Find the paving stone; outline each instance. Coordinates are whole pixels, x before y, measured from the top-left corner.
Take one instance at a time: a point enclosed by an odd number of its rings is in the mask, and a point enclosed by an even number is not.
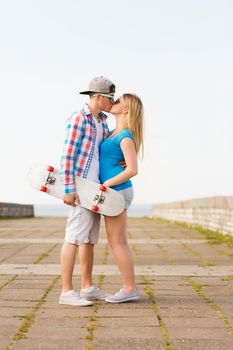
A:
[[[120,338],[113,342],[111,338],[107,339],[101,339],[97,338],[99,339],[94,339],[93,344],[93,349],[98,350],[120,350],[118,349],[127,350],[165,350],[165,346],[164,343],[155,339],[142,339],[144,340],[132,338],[134,339],[122,339]]]
[[[15,296],[15,300],[0,300],[0,309],[5,307],[8,308],[14,308],[14,309],[18,307],[23,308],[30,308],[28,309],[35,307],[37,301],[25,300],[20,300],[20,302],[18,301],[16,297]]]
[[[12,308],[2,307],[1,306],[0,321],[0,325],[2,321],[3,323],[6,317],[10,317],[21,316],[29,313],[34,309],[32,308],[20,308],[20,306],[19,306],[15,308],[11,307]],[[3,321],[2,320],[3,318]]]
[[[16,350],[69,350],[81,350],[85,349],[85,340],[77,338],[75,339],[71,338],[69,339],[63,338],[65,339],[58,338],[60,339],[52,338],[53,339],[48,338],[44,339],[42,337],[38,340],[39,339],[23,339],[19,341],[15,344],[13,349]]]
[[[153,327],[155,326],[147,327],[132,327],[126,326],[128,327],[121,327],[117,329],[115,328],[111,328],[111,334],[109,331],[107,326],[107,328],[103,327],[97,328],[95,331],[95,338],[99,338],[103,339],[111,337],[113,342],[117,339],[124,339],[128,338],[137,339],[155,339],[159,341],[162,341],[162,337],[160,327]]]
[[[58,305],[58,303],[55,303],[54,308],[48,307],[44,307],[38,311],[37,316],[41,318],[42,319],[47,319],[51,318],[55,320],[58,320],[68,318],[72,320],[73,318],[77,319],[78,318],[82,318],[86,319],[90,318],[93,314],[93,308],[89,307],[87,308],[70,306],[62,305]]]
[[[118,305],[118,308],[111,308],[107,309],[101,308],[98,310],[98,317],[108,317],[131,318],[138,317],[140,318],[142,316],[150,317],[155,315],[152,308],[144,309],[146,308],[136,309],[131,309],[133,308],[128,309],[127,307],[123,308],[120,308],[122,307]]]
[[[204,312],[202,307],[197,308],[192,308],[192,306],[186,306],[186,307],[182,305],[178,307],[175,305],[168,306],[170,307],[159,306],[159,311],[161,316],[163,317],[167,317],[171,318],[176,317],[184,318],[189,317],[193,317],[198,318],[204,314],[205,317],[210,318],[215,318],[216,314],[214,310],[210,308],[206,308]]]
[[[172,326],[174,327],[168,328],[169,334],[172,339],[207,339],[214,340],[212,339],[221,340],[226,340],[230,341],[233,340],[233,335],[226,327],[224,328],[214,327],[210,328],[188,327],[176,327]]]
[[[30,338],[37,339],[38,343],[41,339],[45,338],[48,339],[66,340],[66,341],[79,339],[82,338],[83,340],[88,333],[86,329],[87,328],[75,327],[69,327],[63,328],[65,327],[59,326],[59,327],[55,325],[50,327],[41,325],[38,327],[31,327],[31,328],[27,334],[27,338]]]
[[[145,327],[150,327],[154,326],[158,327],[159,325],[158,319],[157,319],[154,314],[153,316],[149,316],[127,317],[106,317],[104,318],[100,316],[98,316],[98,323],[100,323],[102,328],[103,327],[107,327],[110,331],[112,328],[123,328],[125,329],[134,327],[138,328]]]
[[[172,346],[173,346],[175,350],[229,350],[233,349],[233,339],[231,340],[227,340],[207,339],[209,340],[203,339],[194,340],[190,339],[186,340],[175,340],[172,342]]]
[[[172,317],[163,317],[163,320],[168,327],[170,328],[174,327],[179,328],[191,328],[189,327],[198,328],[223,328],[225,329],[226,327],[224,323],[221,319],[212,317],[213,318],[203,317]]]
[[[165,350],[166,347],[159,321],[165,325],[174,350],[231,350],[233,346],[233,335],[227,325],[218,317],[219,313],[197,294],[192,286],[187,283],[187,275],[192,271],[200,274],[192,277],[193,281],[201,285],[206,297],[218,304],[229,322],[233,325],[233,282],[218,274],[228,275],[233,269],[233,256],[225,256],[225,252],[233,255],[233,249],[225,246],[207,246],[205,236],[194,230],[169,223],[159,222],[149,219],[134,218],[129,220],[128,231],[129,243],[135,254],[136,269],[148,268],[152,271],[159,271],[159,275],[144,275],[143,271],[136,276],[141,296],[140,302],[117,304],[112,304],[101,301],[95,302],[93,307],[83,308],[58,304],[61,287],[60,279],[47,295],[45,301],[38,310],[24,338],[15,342],[12,350],[64,350],[82,350],[90,348],[100,350],[118,349],[127,350],[132,349]],[[55,267],[56,276],[60,273],[59,260],[66,222],[66,218],[34,218],[19,220],[6,220],[0,223],[0,259],[2,267],[7,263],[16,263],[17,269],[10,274],[0,275],[0,348],[7,347],[24,320],[22,316],[31,312],[54,279],[55,275],[48,276],[49,270],[43,275],[31,275],[19,274],[19,264],[40,268],[32,263],[41,256],[39,264],[44,270],[48,266]],[[101,221],[100,244],[95,247],[95,266],[101,265],[103,291],[114,293],[121,288],[121,276],[112,273],[118,271],[110,248],[106,251],[107,243],[103,220]],[[76,291],[80,289],[80,275],[75,275],[73,280]],[[219,266],[205,268],[202,262],[207,259]],[[96,286],[100,282],[99,271],[93,277],[93,282]],[[153,291],[154,296],[153,303],[147,294],[148,291]],[[207,276],[207,271],[211,273],[215,270],[215,276]],[[18,275],[13,281],[9,282],[14,275]],[[5,244],[1,244],[1,240],[6,239]],[[79,262],[77,255],[76,266]],[[48,249],[52,250],[46,255]]]

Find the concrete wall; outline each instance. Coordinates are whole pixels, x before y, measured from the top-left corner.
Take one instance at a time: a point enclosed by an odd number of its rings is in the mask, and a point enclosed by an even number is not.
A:
[[[230,234],[233,235],[233,196],[215,196],[217,197],[212,197],[195,199],[170,203],[155,204],[153,207],[153,216],[156,217],[164,218],[175,221],[184,222],[194,225],[200,225],[205,228],[206,228],[226,234]]]
[[[0,218],[1,216],[4,217],[30,217],[34,216],[34,210],[33,205],[28,205],[9,203],[4,203],[0,202]]]

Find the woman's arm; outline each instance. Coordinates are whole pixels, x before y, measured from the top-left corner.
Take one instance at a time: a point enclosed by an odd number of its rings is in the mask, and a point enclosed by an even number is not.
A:
[[[116,176],[106,181],[105,181],[104,185],[110,187],[118,185],[126,181],[137,174],[138,170],[137,161],[137,157],[135,149],[134,143],[131,138],[127,137],[121,141],[120,146],[123,153],[126,166],[126,167],[123,172],[122,172]]]

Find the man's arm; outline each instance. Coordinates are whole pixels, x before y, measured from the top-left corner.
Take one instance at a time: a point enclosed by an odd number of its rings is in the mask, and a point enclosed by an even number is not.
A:
[[[84,132],[84,123],[83,116],[80,114],[74,113],[68,121],[67,126],[67,133],[64,145],[63,152],[61,159],[61,169],[60,173],[61,181],[64,185],[64,203],[71,205],[75,205],[75,201],[79,201],[76,191],[75,182],[75,177],[74,168],[78,150],[81,144],[82,137]]]

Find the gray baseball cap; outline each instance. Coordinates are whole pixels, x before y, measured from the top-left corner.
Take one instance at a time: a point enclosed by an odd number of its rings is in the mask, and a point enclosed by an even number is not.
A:
[[[89,94],[93,92],[99,93],[103,93],[107,94],[111,93],[115,93],[115,86],[113,82],[107,78],[101,76],[93,79],[92,79],[90,83],[87,91],[83,91],[79,93],[82,94]]]

